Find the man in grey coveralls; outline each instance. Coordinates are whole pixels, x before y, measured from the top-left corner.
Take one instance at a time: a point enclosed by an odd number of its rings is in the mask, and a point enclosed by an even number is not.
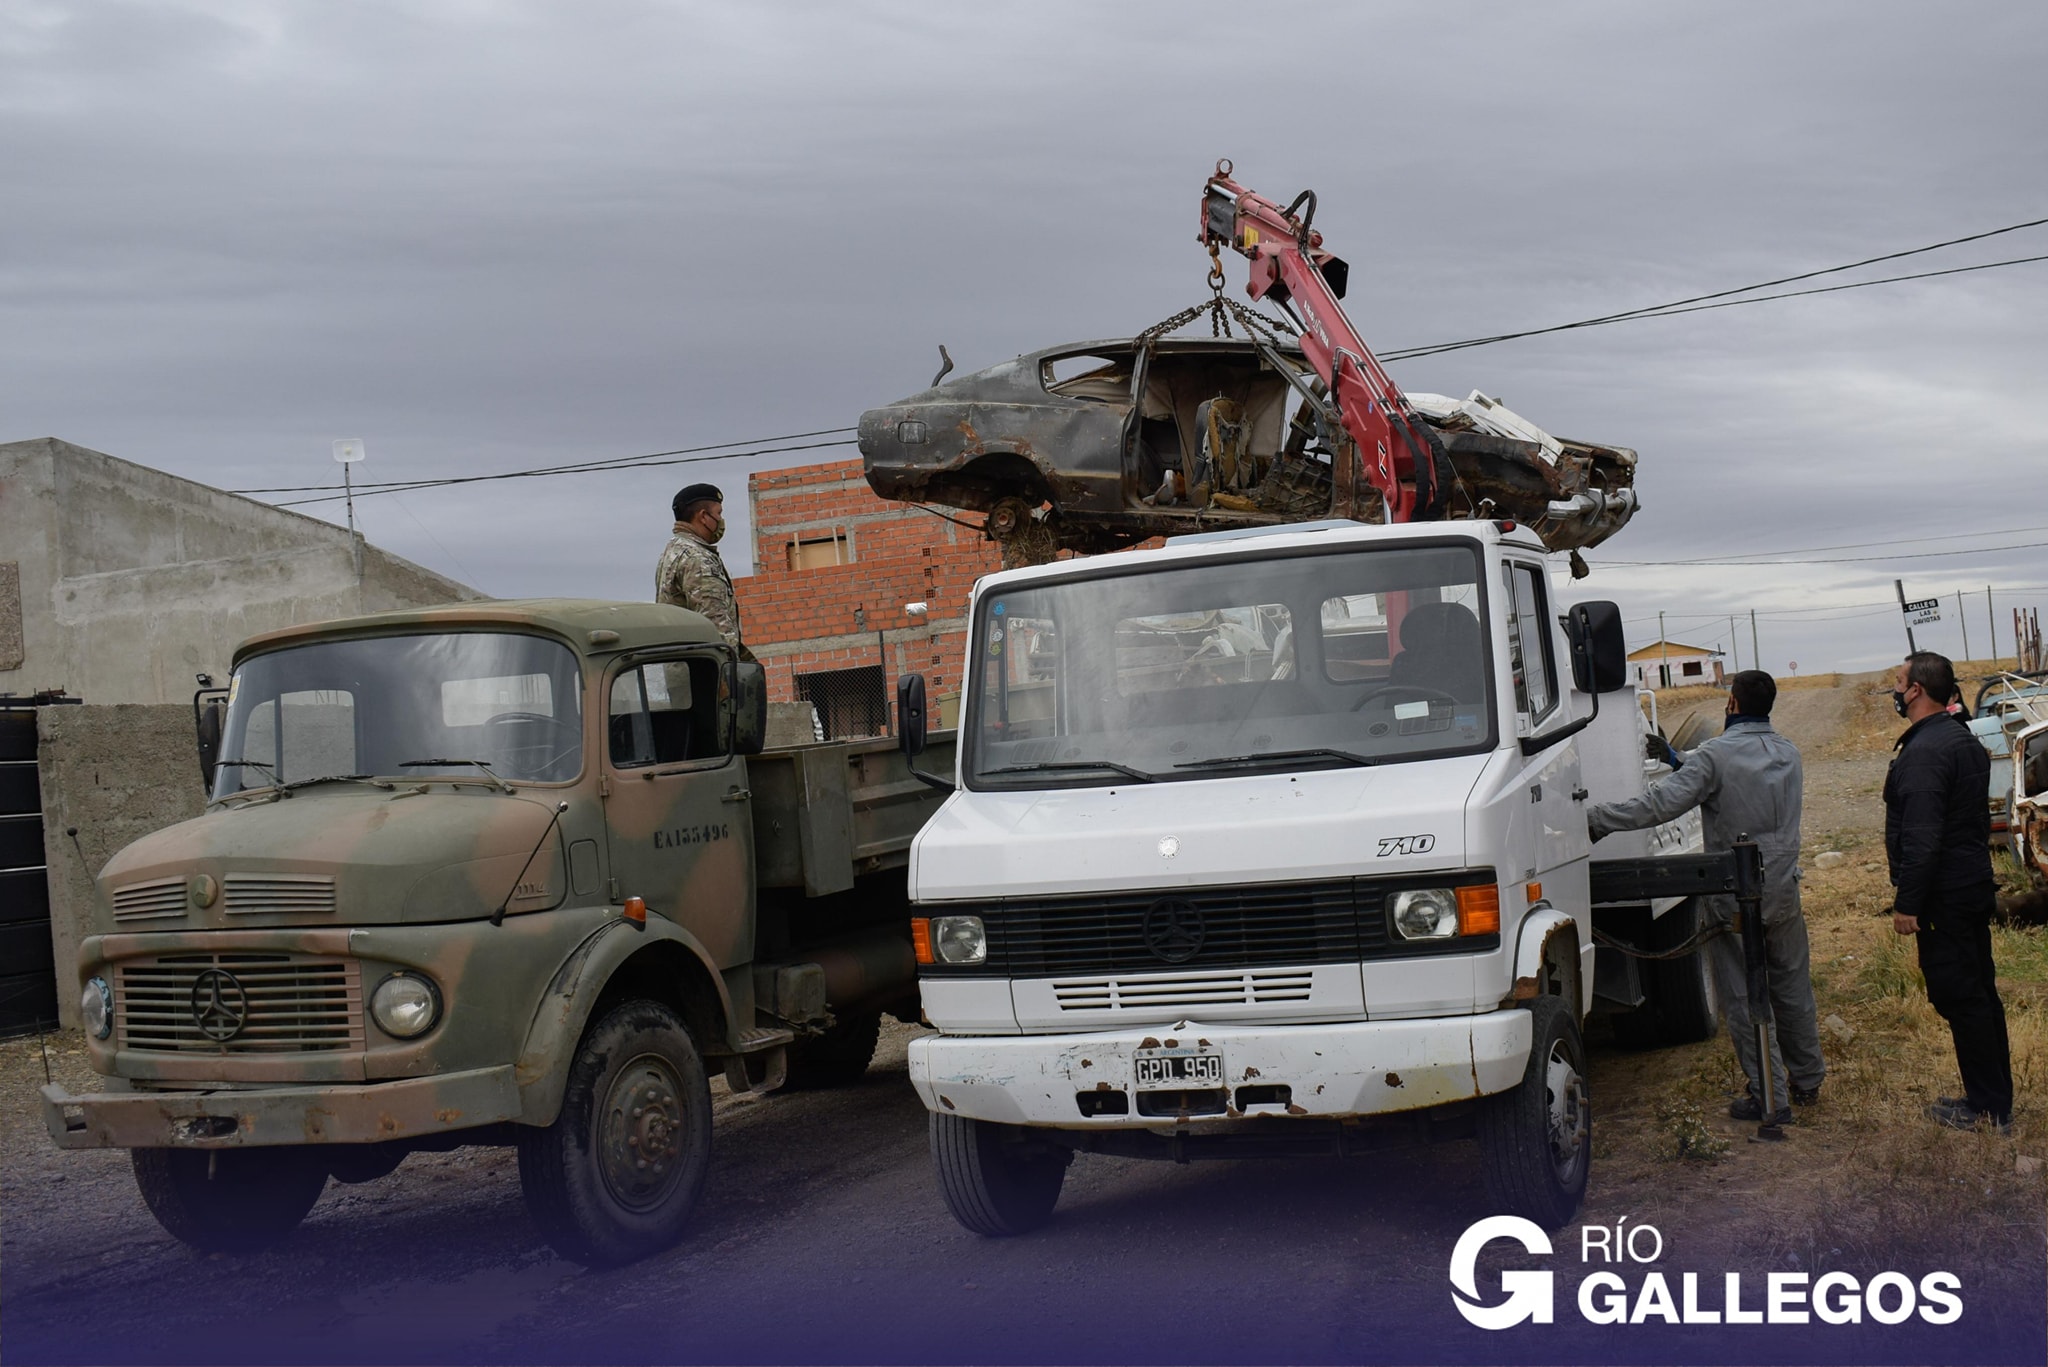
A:
[[[1724,732],[1681,756],[1678,771],[1656,783],[1641,798],[1593,806],[1588,811],[1589,832],[1595,841],[1614,831],[1643,829],[1668,822],[1697,806],[1702,810],[1705,850],[1726,851],[1745,832],[1759,845],[1764,865],[1763,912],[1774,1035],[1771,1064],[1778,1123],[1791,1119],[1785,1097],[1801,1105],[1816,1102],[1824,1074],[1810,971],[1808,935],[1800,905],[1799,867],[1803,767],[1796,747],[1772,728],[1769,717],[1778,690],[1770,674],[1750,669],[1733,675]],[[1748,1010],[1743,949],[1739,934],[1714,936],[1702,950],[1711,956],[1721,1011],[1749,1084],[1749,1094],[1730,1105],[1730,1115],[1740,1120],[1761,1120],[1761,1085],[1753,1025]],[[1731,925],[1735,909],[1732,897],[1701,898],[1702,925]]]

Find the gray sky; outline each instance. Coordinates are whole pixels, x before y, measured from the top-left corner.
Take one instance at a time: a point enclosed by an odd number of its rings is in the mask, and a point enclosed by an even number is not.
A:
[[[929,382],[941,340],[968,371],[1044,344],[1131,333],[1205,295],[1195,229],[1201,184],[1219,155],[1269,198],[1313,186],[1329,245],[1352,262],[1351,316],[1378,350],[1571,320],[1849,261],[2048,215],[2048,6],[2007,4],[1082,5],[795,4],[5,0],[0,41],[0,439],[52,435],[228,489],[332,481],[331,440],[362,436],[371,480],[480,473],[840,426]],[[1970,589],[1970,651],[1984,656],[1987,583],[2004,633],[2011,604],[2048,605],[2048,450],[2038,402],[2048,363],[2048,262],[1521,341],[1392,366],[1405,388],[1495,394],[1551,431],[1637,447],[1644,511],[1594,559],[1641,562],[1876,543],[1806,556],[1892,559],[1743,568],[1601,566],[1580,592],[1619,599],[1641,645],[1667,610],[1673,637],[1713,644],[1756,608],[1767,669],[1874,668],[1904,649],[1890,580],[1951,605],[1921,644],[1961,654],[1952,595]],[[359,501],[358,520],[373,542],[496,594],[646,597],[675,487],[698,476],[726,487],[736,572],[746,570],[745,473],[852,453],[805,455],[465,487]],[[2048,253],[2038,227],[1836,281]]]

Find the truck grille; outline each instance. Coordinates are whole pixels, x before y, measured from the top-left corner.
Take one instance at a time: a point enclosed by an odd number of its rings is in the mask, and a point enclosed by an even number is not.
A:
[[[1051,985],[1061,1011],[1115,1011],[1166,1008],[1262,1005],[1311,1000],[1314,973],[1307,970],[1256,970],[1238,973],[1187,975],[1152,975],[1131,979],[1055,979]]]
[[[332,876],[279,874],[267,875],[228,874],[223,881],[223,909],[230,914],[283,913],[288,914],[329,914],[336,910],[335,884]]]
[[[119,920],[125,920],[184,915],[187,905],[187,890],[183,875],[135,884],[115,890],[112,895],[113,914]]]
[[[1356,961],[1381,951],[1387,942],[1381,890],[1351,878],[1306,883],[1245,885],[1236,887],[1157,890],[1075,897],[1009,899],[983,909],[989,942],[988,967],[1020,978],[1097,973],[1121,974],[1212,966],[1238,968]],[[1190,926],[1199,925],[1199,943],[1186,936],[1164,956],[1156,951],[1162,903],[1171,901],[1191,910]]]
[[[354,959],[319,959],[291,954],[225,952],[166,955],[117,965],[115,991],[118,1048],[229,1054],[357,1051],[365,1045],[360,967]]]

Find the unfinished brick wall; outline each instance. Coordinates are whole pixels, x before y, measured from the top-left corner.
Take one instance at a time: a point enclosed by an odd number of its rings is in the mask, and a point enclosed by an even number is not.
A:
[[[922,671],[934,696],[957,694],[965,648],[966,610],[975,579],[1000,567],[1000,552],[977,531],[906,504],[885,501],[872,493],[856,459],[750,476],[748,491],[755,532],[755,575],[734,581],[747,643],[767,669],[771,700],[796,701],[798,675],[880,666],[889,700],[900,673]],[[791,570],[791,544],[836,540],[847,562]],[[906,615],[905,604],[925,602],[923,616]],[[810,553],[829,558],[835,551],[826,544]]]

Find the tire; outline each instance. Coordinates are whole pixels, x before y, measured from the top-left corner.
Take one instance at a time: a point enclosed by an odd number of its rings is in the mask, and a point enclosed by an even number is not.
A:
[[[378,1180],[394,1172],[410,1153],[401,1140],[371,1144],[326,1146],[321,1153],[329,1175],[337,1182],[354,1185]]]
[[[867,1073],[879,1041],[880,1012],[841,1017],[822,1035],[799,1040],[789,1046],[786,1086],[791,1089],[813,1089],[846,1086],[859,1082]]]
[[[1514,1090],[1482,1099],[1476,1126],[1486,1190],[1496,1211],[1522,1216],[1552,1231],[1561,1227],[1577,1212],[1586,1190],[1591,1160],[1591,1113],[1587,1090],[1585,1054],[1577,1025],[1563,999],[1543,995],[1529,1002],[1533,1043],[1523,1079]]]
[[[711,1106],[705,1069],[693,1041],[673,1011],[658,1003],[638,999],[617,1006],[587,1030],[571,1064],[560,1113],[552,1126],[522,1129],[518,1143],[519,1174],[529,1212],[546,1239],[562,1257],[592,1267],[612,1267],[635,1261],[677,1242],[705,1184],[711,1145]]]
[[[930,1144],[941,1193],[951,1213],[968,1231],[998,1238],[1026,1233],[1046,1223],[1056,1205],[1072,1152],[1034,1143],[1023,1127],[1003,1125],[935,1112],[930,1116]]]
[[[1700,1042],[1715,1037],[1721,1025],[1712,958],[1702,949],[1679,959],[1639,961],[1645,1003],[1634,1011],[1613,1017],[1616,1040],[1626,1048],[1645,1049]],[[1651,923],[1649,949],[1663,951],[1682,945],[1701,928],[1698,900],[1689,898]]]
[[[136,1149],[131,1154],[137,1185],[146,1206],[164,1229],[189,1246],[205,1252],[248,1253],[270,1247],[290,1235],[316,1203],[328,1178],[324,1155],[317,1150],[295,1147],[208,1149]]]

